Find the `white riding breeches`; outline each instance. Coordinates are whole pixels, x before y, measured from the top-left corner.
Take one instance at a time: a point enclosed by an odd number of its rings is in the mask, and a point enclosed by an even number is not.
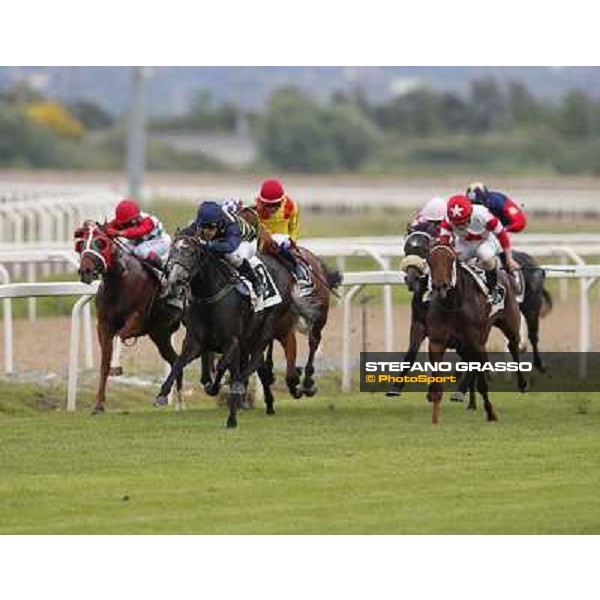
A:
[[[286,234],[282,234],[276,233],[271,236],[274,242],[280,247],[286,248],[290,248],[291,244],[290,236]]]
[[[242,263],[245,259],[250,260],[256,253],[256,243],[254,242],[242,241],[239,246],[234,252],[224,255],[224,257],[231,265],[237,269]]]
[[[141,259],[147,259],[150,255],[154,254],[161,258],[164,264],[166,260],[170,249],[171,239],[169,235],[165,234],[166,235],[137,244],[132,240],[124,239],[125,245],[127,245],[135,255]]]
[[[496,265],[496,257],[500,253],[501,249],[499,244],[494,237],[491,236],[484,240],[466,241],[460,238],[456,240],[456,249],[459,259],[466,262],[475,257],[480,266],[485,270],[492,270]]]

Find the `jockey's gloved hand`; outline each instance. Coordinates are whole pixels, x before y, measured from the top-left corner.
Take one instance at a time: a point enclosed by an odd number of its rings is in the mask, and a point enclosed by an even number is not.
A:
[[[112,237],[116,237],[120,235],[120,234],[119,230],[112,227],[108,227],[105,229],[105,233],[109,236]]]

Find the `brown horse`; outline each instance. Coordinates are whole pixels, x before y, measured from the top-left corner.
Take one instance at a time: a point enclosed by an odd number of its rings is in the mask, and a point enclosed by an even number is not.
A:
[[[307,249],[293,244],[292,251],[298,260],[306,266],[314,285],[310,297],[315,316],[312,322],[305,331],[308,335],[309,353],[304,370],[304,377],[301,382],[302,369],[296,366],[297,354],[296,326],[290,328],[280,327],[273,336],[283,347],[286,360],[286,384],[291,395],[295,398],[299,398],[303,395],[314,396],[317,391],[313,377],[314,373],[314,358],[322,339],[322,332],[327,322],[331,295],[340,284],[342,279],[339,271],[332,271],[316,256]],[[280,253],[278,245],[273,239],[269,231],[260,221],[257,211],[247,206],[240,211],[239,216],[252,227],[258,240],[258,249],[262,252],[273,256],[289,269],[290,266]],[[273,341],[267,347],[266,366],[270,382],[274,382],[273,367]]]
[[[154,343],[163,359],[173,365],[178,356],[171,343],[171,335],[178,329],[182,315],[182,309],[158,299],[160,285],[156,277],[141,261],[103,231],[102,226],[92,221],[86,221],[74,234],[76,251],[80,254],[79,274],[82,282],[89,283],[101,275],[102,281],[95,298],[98,323],[97,328],[101,354],[100,379],[92,415],[105,411],[105,398],[106,384],[110,369],[114,337],[118,336],[122,341],[148,335]],[[181,394],[182,377],[177,380],[176,408],[182,407]]]
[[[461,266],[453,249],[447,245],[437,244],[432,249],[427,260],[429,264],[432,290],[431,298],[426,317],[427,329],[429,333],[429,357],[431,363],[442,362],[445,351],[453,339],[460,347],[465,361],[483,363],[488,361],[486,345],[492,325],[497,326],[507,338],[509,350],[514,360],[519,363],[520,321],[519,308],[510,278],[504,271],[500,271],[498,281],[505,287],[505,303],[502,309],[490,316],[490,306],[485,295],[471,274]],[[488,421],[496,421],[497,417],[489,398],[486,376],[481,374],[476,377],[478,391],[482,395]],[[442,383],[432,383],[429,388],[428,397],[433,404],[432,423],[438,424],[443,390]],[[528,384],[520,370],[518,376],[518,386],[521,391],[525,391]]]

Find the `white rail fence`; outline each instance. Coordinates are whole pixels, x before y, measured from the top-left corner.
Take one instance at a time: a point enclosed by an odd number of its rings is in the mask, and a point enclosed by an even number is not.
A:
[[[5,357],[10,356],[10,370],[5,362],[5,372],[12,373],[13,339],[11,299],[18,298],[72,296],[79,296],[72,309],[69,354],[67,392],[67,411],[74,411],[76,407],[77,384],[79,369],[79,350],[81,322],[84,308],[97,291],[97,284],[88,285],[77,282],[55,283],[6,283],[0,286],[0,297],[4,306],[4,331]],[[391,286],[403,283],[403,274],[398,271],[385,271],[345,273],[342,285],[347,288],[342,299],[343,328],[342,345],[342,390],[347,391],[351,388],[351,373],[353,368],[350,349],[350,337],[352,314],[352,300],[365,285]],[[588,265],[583,264],[574,266],[556,265],[544,265],[549,277],[580,279],[580,313],[579,352],[588,352],[590,348],[590,310],[589,293],[600,274],[600,265]],[[393,327],[390,315],[386,315],[385,330],[387,334]],[[92,368],[92,354],[86,352],[86,367]],[[90,338],[85,342],[91,344],[91,335],[84,332]]]

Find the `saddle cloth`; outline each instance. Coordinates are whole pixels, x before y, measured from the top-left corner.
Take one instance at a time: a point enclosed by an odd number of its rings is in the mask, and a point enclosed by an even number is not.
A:
[[[282,302],[282,298],[278,289],[270,273],[258,256],[254,256],[248,260],[257,277],[261,279],[265,291],[261,297],[257,297],[250,281],[241,276],[242,285],[236,287],[242,294],[250,296],[254,312],[259,312],[267,308],[278,305]]]
[[[309,265],[302,260],[299,260],[297,269],[298,273],[293,273],[293,275],[298,287],[300,297],[305,297],[311,295],[314,291],[314,281],[312,276],[312,272]]]

